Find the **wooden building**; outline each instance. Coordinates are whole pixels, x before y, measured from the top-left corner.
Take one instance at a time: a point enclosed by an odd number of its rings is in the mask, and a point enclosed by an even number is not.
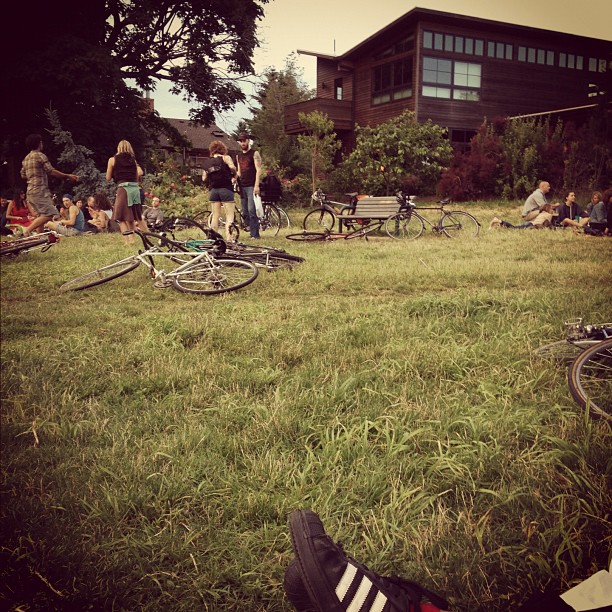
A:
[[[214,124],[208,127],[196,124],[184,119],[164,118],[174,128],[189,142],[190,146],[178,151],[166,135],[161,135],[156,143],[149,143],[149,150],[154,151],[163,158],[171,157],[175,158],[180,157],[177,161],[190,169],[191,174],[201,175],[204,159],[209,158],[209,146],[213,140],[219,140],[226,145],[231,156],[235,157],[240,149],[237,141]]]
[[[520,116],[586,106],[596,101],[589,97],[589,91],[608,92],[608,101],[612,82],[612,41],[590,38],[426,9],[415,8],[342,55],[335,56],[300,50],[300,54],[313,55],[317,60],[316,99],[285,106],[285,133],[298,134],[303,131],[297,113],[318,110],[330,116],[347,152],[354,146],[354,125],[375,126],[408,110],[415,111],[417,121],[423,122],[428,119],[449,129],[449,138],[455,146],[466,145],[485,118]]]

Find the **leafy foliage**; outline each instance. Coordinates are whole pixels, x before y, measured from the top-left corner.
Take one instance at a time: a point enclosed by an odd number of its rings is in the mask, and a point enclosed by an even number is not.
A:
[[[609,123],[605,116],[597,115],[578,130],[573,123],[532,118],[510,121],[500,118],[490,122],[485,121],[472,141],[469,152],[457,152],[449,168],[444,173],[438,187],[440,192],[457,200],[480,199],[498,196],[517,199],[523,198],[532,191],[540,180],[548,180],[556,191],[591,189],[608,184],[612,176],[612,143],[609,137]]]
[[[310,99],[313,93],[302,80],[302,76],[296,66],[295,55],[293,54],[287,58],[284,69],[280,70],[269,68],[265,70],[260,84],[254,96],[255,101],[260,105],[256,108],[250,108],[253,118],[244,122],[243,129],[254,136],[265,166],[272,168],[281,175],[294,177],[298,169],[298,162],[299,152],[296,139],[284,133],[284,106]]]
[[[312,191],[314,192],[322,179],[324,172],[331,169],[335,153],[342,146],[333,129],[333,121],[325,114],[318,111],[308,113],[298,113],[299,122],[306,128],[307,133],[297,137],[304,165],[310,164]]]
[[[99,192],[105,192],[110,198],[114,198],[115,192],[115,186],[106,182],[105,174],[98,170],[91,156],[93,152],[86,147],[75,143],[71,133],[63,129],[57,111],[47,108],[46,115],[51,127],[48,131],[57,147],[62,148],[58,160],[58,164],[64,164],[73,173],[79,176],[79,183],[71,188],[77,198],[85,198]]]
[[[138,90],[125,84],[129,78],[140,87],[153,90],[162,81],[173,85],[172,93],[181,94],[193,105],[191,118],[208,125],[214,121],[214,112],[231,108],[244,98],[239,80],[252,72],[252,54],[257,45],[256,26],[267,0],[171,0],[167,2],[104,0],[64,0],[60,10],[51,2],[33,7],[26,3],[13,3],[12,8],[13,24],[27,24],[27,32],[18,27],[6,28],[1,86],[4,94],[0,100],[0,140],[17,159],[25,154],[23,143],[28,133],[43,132],[46,126],[44,110],[51,105],[58,113],[64,126],[78,141],[91,150],[98,165],[103,165],[120,139],[128,139],[136,150],[141,150],[149,137],[168,127],[156,113],[148,113]]]
[[[433,123],[429,120],[422,124],[418,123],[413,112],[407,111],[400,116],[374,127],[356,127],[356,147],[343,164],[342,171],[353,183],[354,187],[372,195],[388,195],[402,189],[410,191],[418,189],[424,191],[433,190],[441,172],[446,168],[452,156],[452,149],[446,138],[446,129]]]

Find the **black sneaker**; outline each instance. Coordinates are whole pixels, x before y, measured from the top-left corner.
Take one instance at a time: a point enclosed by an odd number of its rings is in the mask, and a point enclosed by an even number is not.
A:
[[[413,582],[397,577],[383,577],[371,571],[364,565],[347,556],[340,545],[335,543],[326,533],[317,514],[309,510],[295,510],[289,517],[291,539],[304,587],[314,610],[318,612],[420,612],[434,612],[448,608],[448,604],[443,598]],[[306,605],[296,585],[295,570],[287,568],[291,575],[285,577],[285,585],[289,584],[291,590],[290,601],[298,601],[300,605]],[[306,607],[300,608],[296,606],[297,610],[304,611],[311,609]],[[423,598],[433,603],[420,603]]]
[[[284,589],[288,599],[298,612],[318,612],[312,603],[304,585],[297,559],[293,558],[285,572],[284,579]]]

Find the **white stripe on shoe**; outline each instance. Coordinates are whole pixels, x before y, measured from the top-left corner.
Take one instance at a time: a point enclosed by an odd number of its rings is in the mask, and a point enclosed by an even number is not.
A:
[[[363,575],[356,593],[347,608],[347,612],[382,612],[387,601],[387,597],[382,592],[378,591],[374,601],[367,611],[362,608],[373,586],[371,580]],[[343,601],[357,574],[357,568],[349,562],[344,573],[335,590],[337,598],[341,601]]]
[[[350,604],[347,609],[347,612],[360,612],[372,586],[372,582],[365,575],[362,579],[358,589]]]
[[[342,602],[357,572],[357,568],[353,564],[348,563],[344,573],[335,590],[337,598]]]

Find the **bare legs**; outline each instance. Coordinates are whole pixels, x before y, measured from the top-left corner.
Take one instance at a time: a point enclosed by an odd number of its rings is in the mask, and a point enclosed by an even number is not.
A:
[[[231,234],[231,226],[234,222],[235,216],[235,202],[233,201],[224,202],[212,201],[211,204],[212,212],[211,223],[211,227],[215,232],[219,232],[219,219],[222,213],[222,206],[225,211],[225,227],[226,239],[229,243],[233,241]]]
[[[23,236],[28,236],[36,229],[42,226],[46,223],[51,221],[54,218],[51,216],[39,216],[33,220],[31,224],[25,228],[24,227]]]

